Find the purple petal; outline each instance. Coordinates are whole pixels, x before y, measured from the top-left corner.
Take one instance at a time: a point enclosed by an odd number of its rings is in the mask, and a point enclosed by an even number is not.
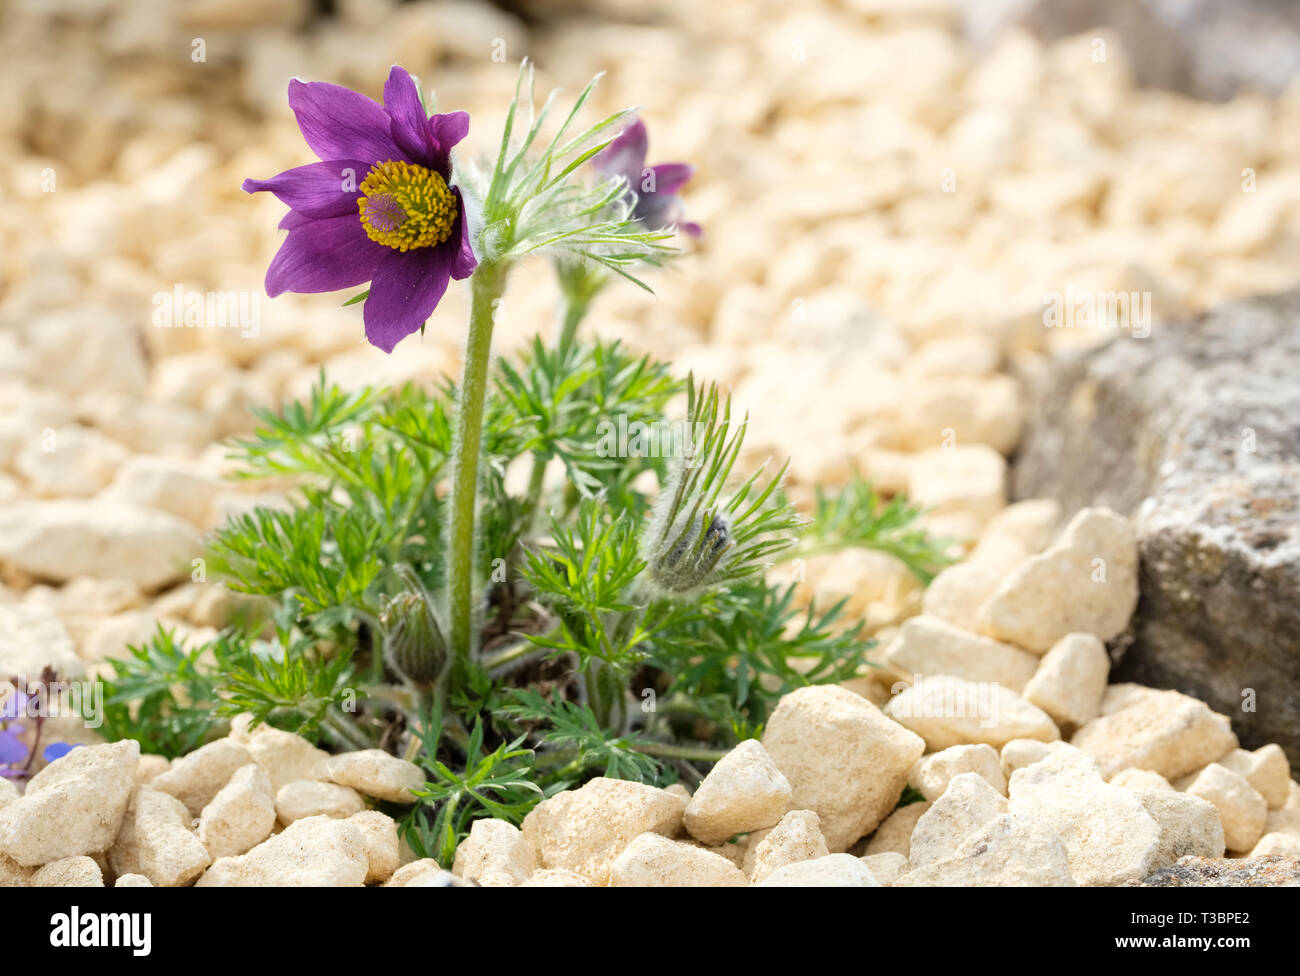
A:
[[[445,179],[450,180],[450,150],[467,136],[469,128],[470,118],[467,112],[460,111],[438,115],[434,115],[429,118],[427,125],[429,137],[433,144],[433,165]]]
[[[647,130],[643,122],[638,118],[603,150],[592,159],[593,164],[607,175],[626,177],[634,190],[639,186],[648,146]]]
[[[366,162],[358,160],[336,160],[306,165],[285,171],[268,180],[246,179],[241,187],[248,193],[271,191],[280,201],[309,218],[331,217],[357,212],[357,199],[360,194],[358,187],[371,167]]]
[[[432,165],[434,145],[427,127],[427,120],[414,80],[404,68],[394,65],[387,80],[384,90],[384,107],[391,119],[390,133],[394,141],[411,161],[424,165]]]
[[[15,733],[6,731],[0,733],[0,764],[11,764],[23,762],[28,757],[28,749]]]
[[[391,119],[383,107],[364,95],[336,85],[318,82],[306,83],[293,78],[289,85],[288,99],[305,141],[321,160],[358,159],[371,163],[406,158],[390,135]]]
[[[306,216],[291,209],[279,222],[277,226],[280,229],[292,229],[310,222],[313,219]]]
[[[52,762],[61,758],[77,747],[76,744],[71,744],[63,742],[52,742],[44,748],[42,755],[46,762]]]
[[[273,298],[284,292],[312,293],[327,292],[351,287],[371,279],[382,260],[393,250],[369,240],[357,214],[313,220],[293,227],[269,266],[266,278],[267,295]]]
[[[457,200],[458,212],[457,222],[448,241],[438,246],[447,247],[453,251],[450,269],[450,277],[460,281],[473,273],[478,263],[473,251],[470,239],[470,233],[464,205],[459,188],[452,186],[451,191]]]
[[[700,224],[688,221],[677,224],[678,229],[686,233],[693,238],[698,239],[703,236],[703,230]]]
[[[447,288],[454,251],[445,247],[417,248],[406,252],[390,250],[374,274],[369,295],[363,306],[366,336],[372,344],[388,353],[405,337],[419,330],[436,306]]]
[[[666,193],[647,193],[639,195],[633,211],[633,216],[644,223],[648,228],[659,229],[679,223],[683,215],[683,209],[680,198],[675,195]]]
[[[675,194],[693,175],[696,169],[689,164],[680,163],[658,164],[649,168],[654,175],[654,187],[653,192],[660,193]]]

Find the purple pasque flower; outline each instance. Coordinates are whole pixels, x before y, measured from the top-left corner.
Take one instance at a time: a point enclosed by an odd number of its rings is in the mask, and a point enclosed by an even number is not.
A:
[[[638,118],[591,161],[606,177],[625,177],[635,200],[632,216],[654,230],[674,225],[694,237],[701,237],[702,230],[699,224],[682,220],[684,209],[677,191],[694,175],[694,167],[684,163],[670,163],[645,167],[648,145],[647,131],[643,122]]]
[[[279,225],[290,233],[268,268],[265,287],[270,298],[285,292],[316,293],[340,290],[371,282],[363,313],[367,340],[389,353],[400,340],[421,328],[442,297],[450,279],[466,279],[476,269],[460,188],[451,185],[450,150],[468,134],[469,116],[464,112],[426,116],[414,81],[405,69],[394,65],[385,85],[383,105],[357,92],[331,84],[290,81],[288,99],[305,141],[321,161],[285,171],[269,180],[244,180],[243,189],[250,193],[269,191],[291,208]]]

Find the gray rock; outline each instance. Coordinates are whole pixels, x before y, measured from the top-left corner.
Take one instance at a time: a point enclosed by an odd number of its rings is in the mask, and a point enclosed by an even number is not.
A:
[[[1159,869],[1139,882],[1130,882],[1130,886],[1153,887],[1300,887],[1300,859],[1275,855],[1250,858],[1213,858],[1193,856],[1182,857],[1174,866]]]
[[[1047,42],[1101,28],[1109,28],[1121,37],[1138,83],[1213,100],[1226,100],[1245,90],[1279,95],[1300,69],[1300,7],[1291,0],[966,0],[962,8],[966,35],[978,45],[987,46],[1005,26],[1015,24]]]
[[[1031,421],[1012,472],[1012,493],[1019,498],[1055,496],[1067,512],[1086,505],[1105,505],[1134,516],[1139,541],[1141,598],[1130,632],[1113,646],[1111,681],[1128,681],[1190,693],[1231,718],[1234,730],[1247,748],[1278,741],[1294,764],[1300,763],[1300,383],[1300,291],[1272,297],[1231,303],[1190,321],[1158,324],[1146,340],[1123,336],[1097,349],[1060,360],[1031,381]]]

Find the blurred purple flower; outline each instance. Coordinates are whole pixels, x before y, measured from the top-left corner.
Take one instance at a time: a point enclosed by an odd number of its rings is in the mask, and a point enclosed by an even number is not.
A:
[[[450,150],[468,134],[469,116],[464,112],[426,116],[414,81],[404,68],[393,66],[385,86],[383,106],[357,92],[331,84],[290,81],[288,99],[305,141],[322,161],[288,170],[269,180],[244,180],[243,189],[250,193],[269,191],[291,208],[279,225],[290,233],[268,268],[265,287],[270,298],[285,292],[314,293],[334,291],[371,282],[363,313],[369,342],[389,353],[399,341],[421,328],[444,294],[450,279],[466,279],[478,265],[470,243],[463,200],[459,188],[451,186]]]
[[[0,722],[16,719],[25,716],[29,697],[26,692],[16,689],[11,693],[6,693],[0,700]]]
[[[633,217],[644,222],[651,229],[659,229],[674,225],[693,237],[699,238],[703,232],[699,224],[682,220],[684,210],[678,191],[694,175],[694,167],[684,163],[668,163],[646,168],[645,163],[648,147],[648,135],[644,123],[638,119],[591,160],[606,177],[622,177],[627,180],[630,194],[636,195]]]
[[[42,753],[43,759],[48,763],[61,758],[77,747],[77,745],[63,742],[52,742],[46,746]]]
[[[19,775],[22,771],[21,766],[26,760],[28,756],[28,748],[21,740],[19,736],[20,729],[11,727],[0,731],[0,766],[20,767],[15,769],[0,769],[0,775]]]

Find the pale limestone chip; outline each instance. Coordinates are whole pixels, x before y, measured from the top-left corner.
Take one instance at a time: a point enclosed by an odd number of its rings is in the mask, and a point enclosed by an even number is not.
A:
[[[27,883],[32,887],[104,887],[103,873],[94,859],[85,855],[77,855],[50,862],[35,872]]]
[[[843,851],[879,825],[896,803],[913,764],[925,750],[925,741],[884,715],[875,705],[843,688],[822,685],[801,688],[782,697],[768,721],[761,743],[791,785],[793,807],[816,811],[830,852]]]
[[[41,770],[29,782],[24,796],[0,809],[0,853],[25,866],[38,866],[71,856],[99,853],[108,849],[119,832],[134,788],[134,776],[139,756],[139,744],[131,739],[108,744],[78,747]]]
[[[791,786],[758,740],[749,739],[741,742],[716,763],[686,804],[683,824],[692,836],[708,845],[717,845],[736,835],[774,826],[789,809],[792,795]]]
[[[365,802],[357,791],[347,786],[310,780],[299,780],[288,783],[276,793],[275,808],[278,819],[283,824],[287,825],[297,820],[315,816],[327,816],[339,819],[345,819],[365,809]]]
[[[1111,776],[1129,767],[1156,771],[1171,782],[1214,761],[1237,746],[1237,740],[1226,717],[1216,714],[1204,703],[1175,691],[1144,690],[1113,698],[1109,714],[1104,700],[1102,715],[1081,727],[1072,738],[1071,743],[1095,759],[1104,776]]]
[[[199,819],[198,837],[214,859],[242,854],[266,839],[275,826],[277,817],[271,782],[265,770],[254,762],[235,771],[230,780],[204,808]]]
[[[1107,641],[1125,630],[1138,600],[1136,533],[1128,520],[1107,508],[1087,508],[1076,514],[1058,542],[1042,553],[1031,557],[1014,570],[978,611],[982,632],[1042,654],[1068,633],[1085,632]]]
[[[1227,850],[1235,852],[1245,852],[1253,848],[1263,835],[1267,824],[1268,806],[1262,795],[1241,775],[1216,762],[1208,765],[1193,777],[1183,788],[1187,794],[1207,800],[1217,809],[1223,828]]]
[[[481,819],[472,823],[469,835],[457,848],[452,872],[461,878],[488,887],[511,887],[520,885],[530,877],[538,867],[534,852],[520,829],[502,820]]]
[[[1060,638],[1042,658],[1037,670],[1024,687],[1023,698],[1044,710],[1063,731],[1069,733],[1097,716],[1108,679],[1110,663],[1104,644],[1092,634],[1072,633]]]
[[[692,844],[669,839],[651,831],[637,837],[615,859],[610,869],[610,886],[650,886],[697,887],[747,886],[748,881],[744,874],[728,859]]]
[[[537,805],[524,819],[522,830],[541,868],[563,868],[585,876],[598,885],[606,884],[614,860],[635,838],[648,831],[674,837],[681,830],[685,802],[681,796],[640,783],[597,777],[577,789],[558,793]]]
[[[1006,778],[1002,771],[1000,756],[997,751],[987,744],[953,746],[921,758],[909,777],[909,784],[927,799],[933,801],[942,795],[952,778],[963,773],[974,772],[984,778],[995,791],[1005,796],[1007,788]]]
[[[1147,876],[1159,850],[1160,829],[1133,791],[1106,784],[1092,759],[1075,750],[1058,752],[1013,773],[1009,785],[1009,812],[1039,822],[1053,830],[1060,838],[1066,851],[1072,877],[1082,885],[1115,885]]]
[[[426,778],[418,766],[377,749],[350,752],[331,757],[325,764],[329,779],[340,785],[350,787],[364,795],[395,803],[415,803],[416,797],[412,791],[423,787]]]
[[[820,819],[814,811],[798,810],[787,813],[775,827],[751,834],[745,856],[742,862],[742,869],[751,881],[757,882],[777,868],[800,861],[822,857],[829,853],[828,846],[820,828]]]
[[[881,887],[882,885],[862,859],[846,853],[838,853],[786,865],[773,871],[756,884],[760,886],[778,887]]]
[[[229,781],[235,772],[252,761],[250,753],[242,746],[227,739],[221,739],[207,744],[184,756],[174,760],[168,770],[153,779],[149,785],[154,789],[174,796],[182,801],[194,817],[198,817],[204,808]]]
[[[921,736],[929,751],[940,751],[954,745],[984,743],[999,749],[1013,739],[1027,738],[1050,742],[1060,739],[1059,729],[1047,714],[1001,685],[973,682],[947,676],[925,677],[893,698],[885,707],[885,713],[899,723]]]

